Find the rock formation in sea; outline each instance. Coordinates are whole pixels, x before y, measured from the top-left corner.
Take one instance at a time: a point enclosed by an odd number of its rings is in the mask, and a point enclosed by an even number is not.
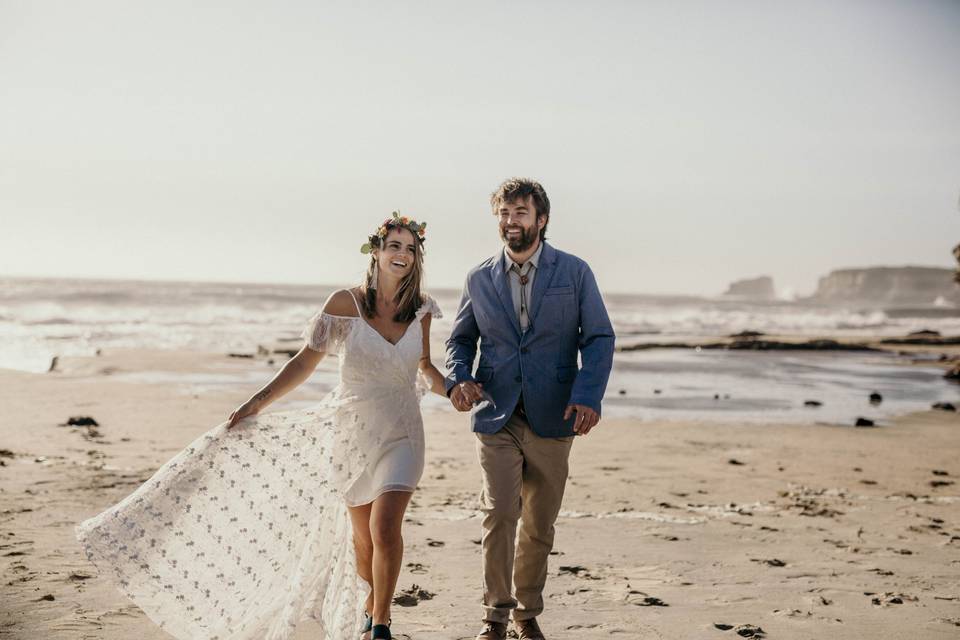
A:
[[[960,244],[953,248],[953,254],[958,263],[957,268],[954,273],[954,280],[960,285]]]
[[[884,307],[921,307],[939,305],[960,305],[960,289],[954,281],[954,271],[946,268],[911,266],[898,267],[877,267],[834,270],[826,276],[820,278],[816,292],[805,301],[832,304],[851,304],[874,305]]]
[[[736,281],[730,284],[723,296],[730,296],[750,299],[755,300],[771,300],[775,299],[775,292],[772,278],[768,276],[762,276],[757,278],[745,279]]]

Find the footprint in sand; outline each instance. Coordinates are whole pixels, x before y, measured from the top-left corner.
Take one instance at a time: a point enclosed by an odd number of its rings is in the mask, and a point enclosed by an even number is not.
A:
[[[593,576],[587,568],[579,565],[575,565],[571,566],[560,566],[558,569],[558,575],[570,574],[580,578],[584,578],[594,580],[598,580],[603,579],[597,576]]]
[[[413,584],[410,588],[400,591],[398,595],[393,598],[393,603],[399,606],[406,607],[418,606],[419,602],[433,599],[437,595],[423,589],[418,584]]]
[[[751,559],[752,562],[760,563],[765,564],[772,567],[785,567],[787,563],[781,560],[776,558],[770,559]]]
[[[960,627],[960,618],[936,618],[932,621],[949,625],[951,626]]]
[[[662,539],[666,541],[671,541],[671,542],[681,540],[677,536],[665,534],[654,534],[654,538],[655,537]]]
[[[763,629],[758,626],[747,624],[735,626],[723,623],[714,623],[714,627],[719,630],[724,631],[734,630],[739,636],[747,638],[764,638],[766,634]]]
[[[648,606],[667,607],[669,605],[658,598],[637,590],[630,590],[625,597],[625,602],[638,606]]]
[[[74,582],[82,582],[87,580],[93,578],[93,575],[91,574],[80,572],[72,572],[66,579],[67,581]]]
[[[918,598],[906,594],[890,592],[886,592],[882,594],[878,594],[874,592],[864,592],[864,595],[871,597],[871,603],[875,606],[879,606],[884,607],[892,605],[899,605],[908,602],[917,602]]]

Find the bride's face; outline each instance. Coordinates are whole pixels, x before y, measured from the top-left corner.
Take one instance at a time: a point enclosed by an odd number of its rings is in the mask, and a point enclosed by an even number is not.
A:
[[[401,280],[412,271],[416,257],[417,245],[412,232],[405,228],[399,229],[391,229],[382,243],[377,256],[378,266],[382,274],[389,274]]]

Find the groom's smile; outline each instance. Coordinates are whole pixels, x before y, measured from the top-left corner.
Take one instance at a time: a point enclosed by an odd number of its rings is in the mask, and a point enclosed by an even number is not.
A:
[[[498,212],[500,234],[502,239],[510,250],[515,253],[522,253],[536,246],[540,230],[539,220],[532,200],[529,196],[525,199],[502,204]]]

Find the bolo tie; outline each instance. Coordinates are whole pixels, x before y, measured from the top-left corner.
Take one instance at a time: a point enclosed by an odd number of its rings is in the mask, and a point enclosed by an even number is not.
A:
[[[521,322],[521,330],[524,331],[529,328],[529,316],[527,307],[526,292],[526,286],[529,281],[529,277],[527,273],[522,273],[519,265],[514,264],[512,268],[518,275],[521,287],[520,288],[520,311],[521,319],[526,313],[528,321],[528,326],[524,329]],[[521,321],[519,317],[517,321]]]

